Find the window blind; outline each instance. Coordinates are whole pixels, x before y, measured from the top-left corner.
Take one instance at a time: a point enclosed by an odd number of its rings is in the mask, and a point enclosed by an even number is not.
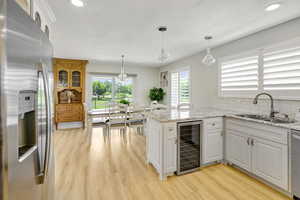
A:
[[[264,63],[263,68],[263,86],[264,90],[272,91],[273,90],[300,90],[300,47],[296,48],[288,49],[284,50],[267,53],[266,52],[263,56]]]
[[[177,106],[179,101],[178,102],[179,98],[178,100],[179,92],[179,74],[177,71],[176,73],[172,73],[171,76],[171,105],[172,107],[176,107]]]
[[[189,103],[189,95],[190,97],[189,93],[190,89],[189,82],[189,71],[184,71],[179,73],[179,84],[180,82],[179,87],[180,90],[179,95],[179,102],[182,103]]]
[[[259,57],[257,56],[251,56],[253,57],[248,57],[240,59],[233,60],[221,63],[221,73],[220,86],[221,92],[232,91],[253,91],[258,90],[258,67],[259,61],[258,63]]]
[[[182,71],[178,72],[175,72],[171,73],[171,106],[174,107],[182,103],[189,103],[190,101],[190,76],[189,71]]]

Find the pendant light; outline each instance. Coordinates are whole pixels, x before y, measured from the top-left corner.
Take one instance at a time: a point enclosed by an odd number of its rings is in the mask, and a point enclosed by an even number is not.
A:
[[[207,48],[206,51],[206,56],[203,58],[202,63],[208,66],[209,66],[215,63],[216,61],[216,60],[212,54],[211,55],[210,48]],[[212,36],[205,36],[205,37],[204,39],[208,41],[212,39]]]
[[[125,73],[124,58],[126,56],[122,55],[121,58],[122,56],[122,61],[120,74],[118,76],[119,81],[122,82],[126,81],[127,77],[127,74]]]
[[[160,26],[159,28],[158,26],[158,31],[161,32],[161,49],[160,54],[158,60],[162,63],[168,60],[170,56],[171,55],[167,52],[166,51],[164,45],[164,34],[167,30],[167,27],[165,26]]]

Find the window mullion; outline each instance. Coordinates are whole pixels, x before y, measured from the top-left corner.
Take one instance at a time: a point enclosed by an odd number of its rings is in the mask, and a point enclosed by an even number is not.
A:
[[[180,90],[181,92],[180,87],[180,72],[178,72],[178,87],[177,85],[178,89],[178,99],[177,100],[179,106],[180,103],[180,94],[181,96]]]
[[[113,77],[112,80],[112,100],[114,103],[115,99],[115,79],[117,78]]]
[[[264,49],[260,49],[259,51],[258,62],[258,92],[263,92],[264,88],[263,89],[264,79],[264,59],[263,55],[264,53]]]

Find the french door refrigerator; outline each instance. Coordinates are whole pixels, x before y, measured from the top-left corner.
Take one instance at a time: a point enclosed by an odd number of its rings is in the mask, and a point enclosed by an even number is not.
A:
[[[1,116],[0,121],[0,144],[1,158],[0,162],[1,172],[1,184],[0,199],[7,200],[54,200],[54,164],[52,140],[51,105],[52,102],[51,97],[52,91],[50,90],[51,84],[49,77],[52,72],[52,46],[47,37],[40,29],[36,23],[16,4],[14,0],[0,0],[0,43],[1,52],[0,79],[1,83],[0,92],[1,96],[0,101]]]

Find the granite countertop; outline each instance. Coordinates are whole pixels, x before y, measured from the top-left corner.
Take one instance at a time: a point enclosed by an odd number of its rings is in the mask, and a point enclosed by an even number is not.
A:
[[[300,127],[300,122],[290,123],[273,123],[275,122],[261,120],[248,118],[244,117],[242,117],[235,115],[226,115],[226,117],[234,118],[236,119],[245,120],[250,122],[254,122],[264,124],[278,127],[290,129],[297,129],[297,125],[299,129]]]
[[[202,108],[198,110],[192,109],[194,110],[182,110],[174,109],[166,111],[166,110],[157,111],[150,113],[150,117],[158,121],[163,123],[172,122],[178,122],[196,120],[200,120],[208,118],[221,117],[228,117],[237,119],[244,120],[251,122],[255,122],[273,126],[291,129],[300,130],[300,122],[290,123],[289,124],[277,123],[266,121],[254,119],[244,117],[236,116],[239,114],[251,114],[249,113],[241,112],[221,109],[215,108]]]
[[[198,110],[195,109],[191,110],[180,110],[176,109],[166,110],[153,111],[150,115],[150,117],[161,122],[177,122],[182,121],[199,120],[207,118],[222,117],[226,115],[233,115],[238,113],[236,112],[213,108],[202,108]]]

